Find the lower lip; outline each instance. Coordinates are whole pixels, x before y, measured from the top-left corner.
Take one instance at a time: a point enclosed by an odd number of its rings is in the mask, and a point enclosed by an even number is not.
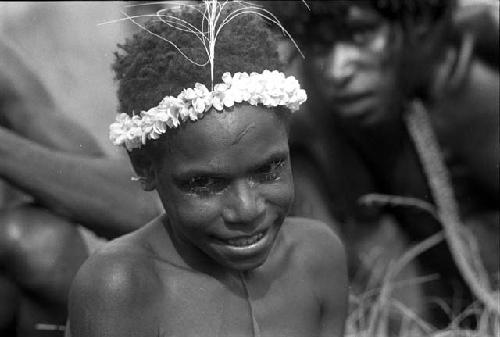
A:
[[[333,101],[338,105],[349,105],[354,104],[358,102],[363,102],[369,100],[373,97],[373,95],[368,93],[364,93],[366,94],[360,94],[348,96],[340,97],[333,96]]]

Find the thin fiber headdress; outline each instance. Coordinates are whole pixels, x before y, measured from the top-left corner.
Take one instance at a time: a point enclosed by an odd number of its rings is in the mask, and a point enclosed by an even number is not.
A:
[[[307,97],[297,81],[293,76],[288,77],[277,71],[265,70],[261,73],[246,73],[224,74],[222,83],[214,84],[215,46],[220,33],[227,24],[238,17],[248,14],[256,15],[277,25],[295,43],[273,14],[263,8],[246,2],[238,1],[231,2],[210,0],[205,2],[200,6],[188,4],[179,4],[181,10],[196,11],[202,19],[199,23],[189,22],[180,16],[175,16],[173,12],[166,9],[162,9],[152,16],[170,28],[183,32],[200,42],[206,55],[206,60],[193,59],[182,47],[137,22],[137,17],[132,17],[126,14],[124,20],[129,20],[153,36],[172,46],[187,62],[200,67],[210,66],[211,90],[207,89],[204,84],[196,83],[194,88],[186,88],[177,96],[165,96],[158,105],[146,111],[130,116],[124,113],[118,115],[115,122],[110,127],[110,137],[115,145],[123,145],[129,150],[143,146],[147,141],[157,139],[170,128],[176,128],[183,122],[190,120],[195,121],[200,118],[213,107],[218,112],[237,103],[245,102],[254,105],[261,104],[269,107],[284,106],[293,111],[297,110]]]

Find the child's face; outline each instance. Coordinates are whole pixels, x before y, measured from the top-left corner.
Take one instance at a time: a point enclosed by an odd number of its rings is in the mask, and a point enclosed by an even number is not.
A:
[[[242,104],[222,113],[212,112],[199,121],[187,124],[176,133],[169,135],[167,146],[154,167],[155,185],[175,233],[186,242],[199,248],[219,264],[234,270],[247,270],[255,268],[265,262],[293,198],[293,184],[290,166],[288,140],[285,122],[270,109]]]

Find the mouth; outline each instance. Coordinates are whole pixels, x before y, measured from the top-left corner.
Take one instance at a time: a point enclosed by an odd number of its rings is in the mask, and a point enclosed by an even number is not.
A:
[[[255,245],[256,245],[260,244],[258,243],[263,240],[268,230],[264,230],[249,236],[243,236],[232,238],[225,239],[219,238],[215,238],[219,243],[236,248],[249,248]]]
[[[364,93],[359,93],[339,94],[335,95],[332,97],[335,103],[336,104],[343,105],[352,104],[369,98],[372,97],[372,94],[368,92],[362,92]]]
[[[282,219],[276,219],[273,223],[255,230],[250,233],[234,233],[229,232],[224,235],[213,235],[211,239],[211,245],[214,253],[216,253],[220,262],[225,265],[238,270],[248,270],[256,268],[264,263],[274,244],[281,226]]]

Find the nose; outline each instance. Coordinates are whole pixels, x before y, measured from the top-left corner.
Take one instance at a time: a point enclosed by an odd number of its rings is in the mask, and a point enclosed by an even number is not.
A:
[[[226,222],[236,224],[249,225],[258,223],[260,218],[265,214],[265,203],[263,199],[259,194],[258,190],[246,179],[241,179],[236,181],[227,192],[227,194],[223,211],[223,217]]]
[[[339,42],[332,47],[324,60],[323,68],[324,76],[339,86],[345,85],[353,76],[355,72],[356,60],[358,53],[356,48],[346,43]]]

